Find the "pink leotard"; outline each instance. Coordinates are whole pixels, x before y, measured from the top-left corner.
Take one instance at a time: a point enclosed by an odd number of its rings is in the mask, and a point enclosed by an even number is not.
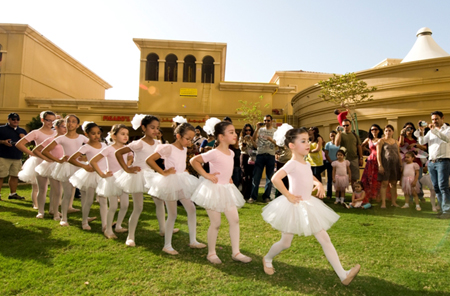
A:
[[[30,142],[34,141],[36,146],[40,145],[42,142],[48,138],[52,138],[56,135],[56,131],[49,135],[44,133],[40,130],[33,130],[24,137],[28,142]]]
[[[311,169],[311,165],[308,163],[303,164],[296,160],[291,159],[280,169],[284,170],[287,174],[289,182],[289,192],[295,195],[300,195],[303,200],[311,199],[311,195],[314,184],[313,183],[313,177]]]
[[[54,147],[54,149],[50,151],[50,154],[59,159],[63,157],[64,155],[64,151],[62,146],[58,144]],[[46,139],[40,144],[40,145],[45,148],[47,146],[56,138],[50,137]]]
[[[158,140],[154,140],[154,144],[150,145],[141,139],[139,139],[127,145],[133,152],[134,153],[134,157],[133,166],[135,167],[139,167],[142,169],[149,168],[149,167],[146,162],[146,160],[150,155],[154,153],[156,148],[161,142]]]
[[[183,150],[178,149],[178,148],[171,144],[164,144],[162,145],[158,145],[155,151],[161,155],[161,158],[165,160],[165,168],[168,169],[173,167],[176,171],[176,173],[182,173],[186,170],[186,166],[187,148],[183,147]]]
[[[107,170],[112,172],[113,173],[114,173],[121,169],[121,167],[115,156],[116,149],[112,146],[109,146],[105,148],[99,153],[101,154],[106,158],[107,164]],[[126,164],[128,156],[132,154],[130,153],[129,153],[123,155],[123,158]]]
[[[74,139],[68,138],[67,136],[63,135],[58,137],[54,139],[54,141],[62,146],[64,151],[64,155],[69,156],[73,155],[82,145],[83,143],[87,143],[88,142],[88,138],[83,135],[78,135],[78,137]]]
[[[86,144],[80,147],[77,152],[80,152],[81,154],[85,154],[89,162],[95,155],[96,155],[102,151],[107,146],[105,143],[101,143],[101,148],[95,148],[92,146],[88,144]],[[106,170],[107,166],[106,161],[103,157],[97,164],[101,171],[102,171]]]
[[[216,175],[219,184],[226,184],[230,183],[230,179],[232,175],[233,170],[234,158],[234,152],[231,150],[229,150],[229,156],[216,149],[212,150],[202,154],[201,155],[204,162],[209,162],[210,168],[210,173],[212,174],[218,172],[221,174]]]

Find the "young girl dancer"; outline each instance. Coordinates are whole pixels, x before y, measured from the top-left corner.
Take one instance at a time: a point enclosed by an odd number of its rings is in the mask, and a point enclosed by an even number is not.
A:
[[[51,176],[62,183],[63,191],[63,196],[61,204],[61,209],[62,215],[60,223],[61,226],[69,226],[67,216],[70,202],[74,194],[75,189],[68,179],[79,169],[66,161],[70,158],[70,156],[76,152],[83,144],[88,142],[88,139],[83,135],[79,135],[76,131],[79,126],[80,120],[76,115],[71,114],[65,117],[67,131],[65,135],[58,137],[42,150],[42,154],[51,160],[57,162],[57,163]],[[58,143],[63,147],[64,155],[62,158],[57,158],[50,153],[57,145]]]
[[[229,145],[235,144],[237,140],[237,136],[234,126],[229,122],[220,122],[214,126],[214,135],[218,144],[217,148],[203,154],[195,156],[190,162],[195,170],[206,179],[197,187],[190,200],[206,209],[210,220],[210,226],[208,230],[208,253],[207,260],[214,264],[218,264],[222,263],[216,253],[216,242],[219,229],[221,222],[221,213],[224,212],[229,224],[229,230],[232,249],[232,259],[246,263],[251,262],[251,258],[240,253],[239,244],[240,229],[239,228],[239,220],[237,208],[241,208],[245,203],[242,195],[233,183],[231,179],[233,167],[234,152],[229,149]],[[209,162],[210,166],[210,173],[208,173],[201,167],[204,162]]]
[[[354,190],[352,194],[352,201],[348,207],[349,208],[360,208],[367,209],[371,207],[371,205],[369,202],[364,190],[363,189],[363,185],[361,181],[356,181],[354,184]]]
[[[108,239],[117,238],[113,231],[112,226],[114,218],[118,205],[118,199],[120,196],[120,210],[115,228],[115,232],[122,233],[127,231],[127,229],[122,227],[122,223],[128,209],[129,201],[128,193],[123,192],[117,185],[117,181],[113,174],[120,170],[120,166],[115,156],[115,152],[126,144],[129,138],[129,132],[127,127],[122,124],[115,124],[109,133],[112,141],[112,144],[104,149],[90,160],[90,164],[101,178],[96,191],[99,197],[99,202],[104,203],[106,208],[106,197],[109,201],[109,208],[107,211],[107,215],[105,227],[103,229],[104,234]],[[98,165],[106,159],[107,165],[107,169],[102,168]],[[127,161],[130,156],[131,159],[132,154],[124,155],[124,161]]]
[[[38,199],[44,199],[44,204],[47,191],[48,183],[48,179],[37,174],[35,169],[43,160],[42,158],[36,157],[33,152],[26,147],[27,144],[34,141],[35,145],[36,146],[40,145],[44,140],[55,135],[55,132],[52,128],[52,124],[56,117],[54,113],[50,111],[43,111],[40,115],[41,121],[43,124],[41,128],[32,131],[16,143],[15,147],[21,151],[29,155],[30,157],[24,164],[18,175],[19,179],[32,184],[32,200],[34,209],[38,209]],[[38,212],[37,218],[44,218],[44,212]]]
[[[135,246],[135,232],[140,215],[143,209],[143,193],[146,192],[144,174],[145,171],[152,171],[145,161],[148,156],[154,153],[155,149],[161,142],[155,139],[159,131],[160,122],[158,118],[152,115],[136,114],[132,121],[132,126],[136,131],[140,126],[145,136],[131,143],[125,147],[121,148],[116,151],[116,157],[123,170],[119,171],[115,174],[118,186],[125,192],[132,194],[133,200],[133,211],[129,220],[129,231],[126,243],[129,246]],[[164,236],[165,230],[165,213],[164,202],[157,198],[153,197],[156,208],[156,214],[159,225],[159,231],[160,235]],[[134,152],[134,159],[132,167],[128,167],[123,159],[123,154]]]
[[[50,201],[49,214],[52,215],[55,221],[59,221],[60,219],[59,204],[61,200],[62,190],[61,183],[50,176],[56,166],[56,162],[53,161],[42,155],[41,150],[53,141],[56,137],[64,135],[66,132],[66,127],[64,119],[58,119],[53,122],[53,127],[57,133],[55,137],[50,137],[45,140],[39,145],[34,148],[33,153],[38,157],[45,160],[37,166],[35,170],[37,174],[44,178],[49,178],[50,184],[50,195],[49,193]],[[38,218],[42,218],[44,217],[39,215],[44,213],[45,206],[46,195],[38,195]],[[64,154],[62,146],[58,144],[51,152],[52,155],[58,159],[64,156]]]
[[[88,162],[103,149],[107,145],[101,141],[102,132],[97,124],[93,122],[83,122],[82,129],[89,140],[86,145],[81,146],[78,151],[71,155],[68,162],[77,167],[81,167],[74,175],[69,178],[70,183],[81,191],[82,217],[82,230],[92,230],[88,223],[97,218],[90,218],[89,213],[94,200],[95,190],[99,181],[99,177],[92,167],[92,166],[87,163],[77,161],[83,155],[85,155]],[[106,221],[107,205],[104,203],[100,203],[100,211],[102,226],[106,226]],[[98,164],[101,170],[106,170],[106,160],[101,160]]]
[[[416,210],[421,212],[421,208],[419,203],[418,194],[420,191],[420,183],[418,182],[420,166],[414,161],[416,157],[415,153],[413,151],[409,151],[405,153],[403,165],[403,169],[401,183],[402,189],[404,193],[405,199],[405,204],[401,208],[409,208],[409,196],[412,195],[416,204]]]
[[[168,215],[165,227],[165,243],[163,251],[172,255],[177,255],[178,253],[172,246],[172,237],[174,225],[177,214],[177,201],[179,200],[183,205],[187,213],[190,242],[189,246],[192,248],[206,248],[205,244],[199,243],[196,239],[196,208],[190,198],[199,183],[198,179],[186,172],[186,157],[187,151],[186,147],[190,145],[195,133],[194,127],[188,123],[182,123],[176,127],[175,131],[176,141],[172,144],[164,144],[157,147],[155,152],[147,158],[146,163],[158,174],[147,171],[145,175],[146,185],[149,189],[148,193],[165,201],[168,211]],[[165,165],[166,171],[161,169],[155,161],[162,157],[165,161]]]
[[[272,265],[273,258],[285,249],[290,247],[294,234],[308,236],[313,234],[322,246],[325,255],[343,284],[348,285],[358,273],[360,269],[359,263],[349,271],[345,271],[342,266],[336,251],[326,230],[330,228],[339,218],[335,212],[318,199],[310,195],[314,189],[317,189],[319,199],[324,197],[324,189],[322,183],[313,177],[310,166],[304,159],[309,151],[308,133],[304,128],[289,130],[285,136],[285,144],[292,152],[292,158],[272,177],[272,181],[279,191],[283,194],[274,200],[263,209],[262,215],[265,221],[272,225],[276,229],[282,232],[281,240],[273,245],[263,259],[264,271],[271,276],[275,271]],[[290,186],[288,191],[282,181],[287,174]]]
[[[346,189],[349,185],[349,180],[351,180],[351,176],[350,163],[348,160],[345,160],[345,150],[338,150],[336,154],[337,160],[333,161],[331,165],[333,169],[332,173],[333,177],[333,181],[336,193],[335,192],[336,199],[335,204],[339,203],[344,204],[345,194]]]

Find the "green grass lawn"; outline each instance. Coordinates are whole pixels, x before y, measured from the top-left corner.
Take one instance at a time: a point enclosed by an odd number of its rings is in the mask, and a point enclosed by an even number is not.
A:
[[[188,231],[186,213],[182,207],[178,208],[178,217],[175,225],[181,231],[173,236],[173,247],[181,253],[177,256],[171,256],[162,252],[163,238],[159,236],[153,201],[147,196],[136,234],[136,249],[125,246],[126,233],[118,234],[118,240],[107,240],[102,233],[99,219],[90,223],[92,230],[88,232],[81,229],[81,213],[69,214],[70,227],[61,227],[47,215],[45,219],[36,219],[30,199],[30,187],[20,187],[18,193],[27,197],[26,201],[7,201],[7,188],[2,189],[3,200],[0,205],[0,295],[450,295],[450,267],[449,220],[437,220],[428,202],[422,206],[422,212],[416,212],[413,206],[409,209],[391,208],[381,210],[378,205],[368,210],[348,209],[328,203],[342,218],[328,231],[346,270],[358,263],[362,265],[361,271],[350,287],[343,286],[327,261],[319,244],[314,237],[295,237],[291,247],[275,258],[274,265],[276,272],[272,277],[264,274],[261,261],[273,243],[280,239],[280,233],[263,221],[261,215],[263,203],[247,204],[240,210],[241,252],[253,258],[253,262],[245,264],[232,261],[227,221],[224,217],[218,239],[218,255],[224,263],[220,265],[212,265],[206,259],[207,249],[196,250],[188,248]],[[197,206],[198,240],[206,243],[209,220],[204,209]],[[94,204],[91,215],[99,217],[98,204]],[[77,199],[73,205],[80,209],[80,203]],[[131,201],[127,219],[133,206]],[[399,203],[404,204],[401,197]]]

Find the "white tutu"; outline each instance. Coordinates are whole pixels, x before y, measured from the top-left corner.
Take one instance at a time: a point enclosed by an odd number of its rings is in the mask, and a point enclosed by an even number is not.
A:
[[[43,160],[40,158],[33,156],[31,156],[31,157],[27,159],[23,165],[21,170],[18,175],[19,179],[23,181],[28,183],[35,184],[37,183],[36,178],[37,173],[35,169]]]
[[[274,228],[282,232],[307,236],[315,234],[323,230],[327,230],[341,217],[337,214],[320,200],[312,196],[310,199],[301,201],[297,204],[291,203],[283,194],[265,206],[263,209],[262,215],[264,220],[270,224]]]
[[[349,180],[347,175],[344,176],[338,175],[335,176],[335,181],[334,186],[335,190],[340,191],[347,189],[349,185]]]
[[[54,170],[51,175],[52,178],[61,182],[67,182],[71,176],[75,174],[75,173],[79,168],[73,165],[68,162],[64,162],[62,163],[57,163]]]
[[[234,206],[240,208],[245,204],[245,200],[240,192],[234,184],[215,184],[209,180],[202,178],[200,180],[200,184],[191,196],[191,200],[200,206],[204,208],[209,210],[213,210],[219,212],[226,212]]]
[[[420,180],[420,184],[421,183],[423,189],[423,186],[425,186],[429,188],[427,189],[434,190],[434,187],[432,183],[430,174],[425,174],[425,176],[424,174]]]
[[[149,189],[148,193],[152,196],[167,201],[174,201],[179,200],[185,198],[190,199],[193,193],[199,184],[199,179],[193,176],[186,172],[181,173],[171,174],[167,176],[164,176],[158,173],[147,170],[144,173],[145,182],[145,186]]]
[[[113,175],[109,177],[105,178],[100,178],[98,185],[96,189],[96,193],[100,196],[108,197],[121,196],[123,192],[117,185],[116,179]]]
[[[402,177],[402,189],[405,195],[411,195],[414,193],[412,192],[419,193],[420,191],[420,184],[421,183],[417,182],[415,187],[412,187],[411,185],[414,179],[414,177]]]
[[[52,162],[42,161],[35,169],[35,170],[40,176],[50,178],[52,173],[53,172],[55,168],[57,163],[56,162]]]
[[[145,187],[144,171],[149,171],[154,172],[150,169],[145,169],[133,174],[128,173],[123,170],[120,170],[113,174],[116,179],[117,186],[127,193],[140,193],[147,192],[148,188]]]
[[[78,169],[80,170],[76,171],[74,175],[69,178],[70,183],[75,187],[83,191],[85,191],[89,188],[97,188],[100,177],[96,172],[87,172],[87,171],[83,169]]]

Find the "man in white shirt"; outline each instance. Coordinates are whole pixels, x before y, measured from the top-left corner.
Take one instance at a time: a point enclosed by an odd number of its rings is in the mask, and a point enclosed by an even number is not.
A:
[[[271,115],[266,115],[264,118],[264,123],[261,122],[257,124],[257,127],[253,135],[253,139],[257,144],[257,153],[253,175],[251,198],[247,202],[252,203],[258,199],[258,191],[260,182],[264,168],[266,169],[266,184],[264,193],[262,197],[264,202],[269,202],[272,185],[271,179],[275,168],[275,159],[276,143],[273,139],[273,135],[276,130],[272,125],[272,121],[273,119]]]
[[[428,168],[431,178],[442,212],[438,217],[441,219],[450,219],[450,195],[449,184],[450,162],[450,127],[444,123],[444,116],[442,112],[438,111],[431,112],[431,118],[432,124],[429,125],[430,131],[424,136],[424,130],[426,126],[423,121],[419,121],[419,129],[415,134],[418,138],[419,144],[423,145],[428,143],[429,159]]]

